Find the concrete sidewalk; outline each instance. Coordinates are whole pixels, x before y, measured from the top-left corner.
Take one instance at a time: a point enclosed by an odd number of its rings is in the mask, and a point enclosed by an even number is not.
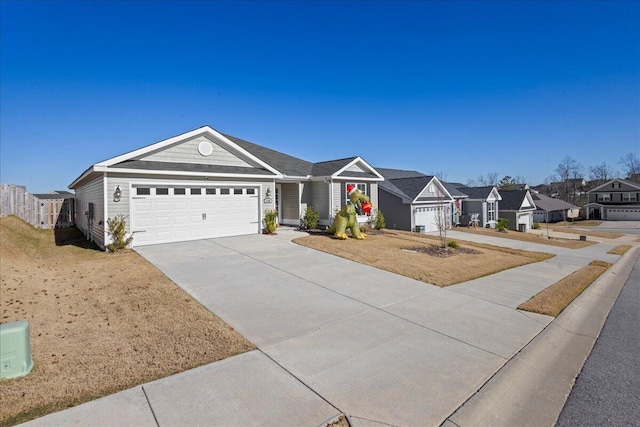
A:
[[[346,413],[352,425],[440,425],[467,402],[515,356],[520,354],[554,319],[516,310],[518,304],[594,259],[614,262],[621,257],[605,253],[614,245],[600,244],[577,250],[566,249],[502,239],[490,243],[555,253],[551,260],[509,270],[476,281],[440,288],[299,246],[289,241],[301,234],[285,230],[277,236],[246,236],[144,247],[138,251],[194,297],[257,345],[258,350],[157,381],[27,423],[36,426],[80,423],[84,425],[323,425],[341,413]],[[464,234],[466,240],[478,239],[486,237]]]

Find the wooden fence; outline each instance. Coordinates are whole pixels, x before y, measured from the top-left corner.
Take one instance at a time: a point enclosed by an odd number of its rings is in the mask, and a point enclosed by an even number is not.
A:
[[[14,185],[10,184],[0,184],[0,217],[11,215],[17,216],[35,227],[48,229],[70,227],[75,225],[75,199],[72,194],[65,192],[45,194],[32,194],[27,191],[25,186]]]

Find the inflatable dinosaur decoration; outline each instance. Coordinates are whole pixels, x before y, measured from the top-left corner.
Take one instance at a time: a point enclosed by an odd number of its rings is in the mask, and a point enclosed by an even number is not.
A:
[[[347,239],[346,230],[349,229],[353,238],[360,240],[366,238],[366,234],[362,233],[356,218],[356,214],[364,214],[369,215],[373,206],[370,202],[369,197],[363,194],[352,184],[348,184],[347,189],[349,200],[345,206],[338,212],[330,228],[327,229],[327,233],[333,234],[335,238],[342,239]]]

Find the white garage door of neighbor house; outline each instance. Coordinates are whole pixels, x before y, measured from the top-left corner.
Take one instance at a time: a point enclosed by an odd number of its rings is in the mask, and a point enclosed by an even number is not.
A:
[[[132,230],[134,234],[133,246],[231,236],[257,233],[260,231],[259,216],[258,188],[253,186],[232,187],[228,186],[187,187],[169,186],[139,186],[133,188],[131,204],[132,220]]]
[[[607,209],[607,220],[636,220],[640,221],[640,208],[630,208],[626,209]]]
[[[415,208],[415,226],[425,226],[425,232],[429,232],[438,231],[438,227],[436,221],[437,208],[433,207],[422,207],[418,208]]]

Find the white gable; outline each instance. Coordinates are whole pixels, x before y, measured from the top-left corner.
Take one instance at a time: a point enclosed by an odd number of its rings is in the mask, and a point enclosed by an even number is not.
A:
[[[532,200],[531,201],[529,197],[525,197],[521,206],[521,209],[526,208],[531,208],[535,207]]]
[[[433,177],[429,182],[416,198],[417,201],[420,198],[431,198],[440,200],[445,201],[449,201],[453,200],[452,197],[440,182],[437,178]]]
[[[232,166],[249,167],[254,166],[221,145],[221,143],[214,138],[210,138],[204,135],[176,143],[170,146],[161,148],[153,152],[144,154],[135,158],[137,160],[169,162],[174,163],[205,164],[210,165]]]

